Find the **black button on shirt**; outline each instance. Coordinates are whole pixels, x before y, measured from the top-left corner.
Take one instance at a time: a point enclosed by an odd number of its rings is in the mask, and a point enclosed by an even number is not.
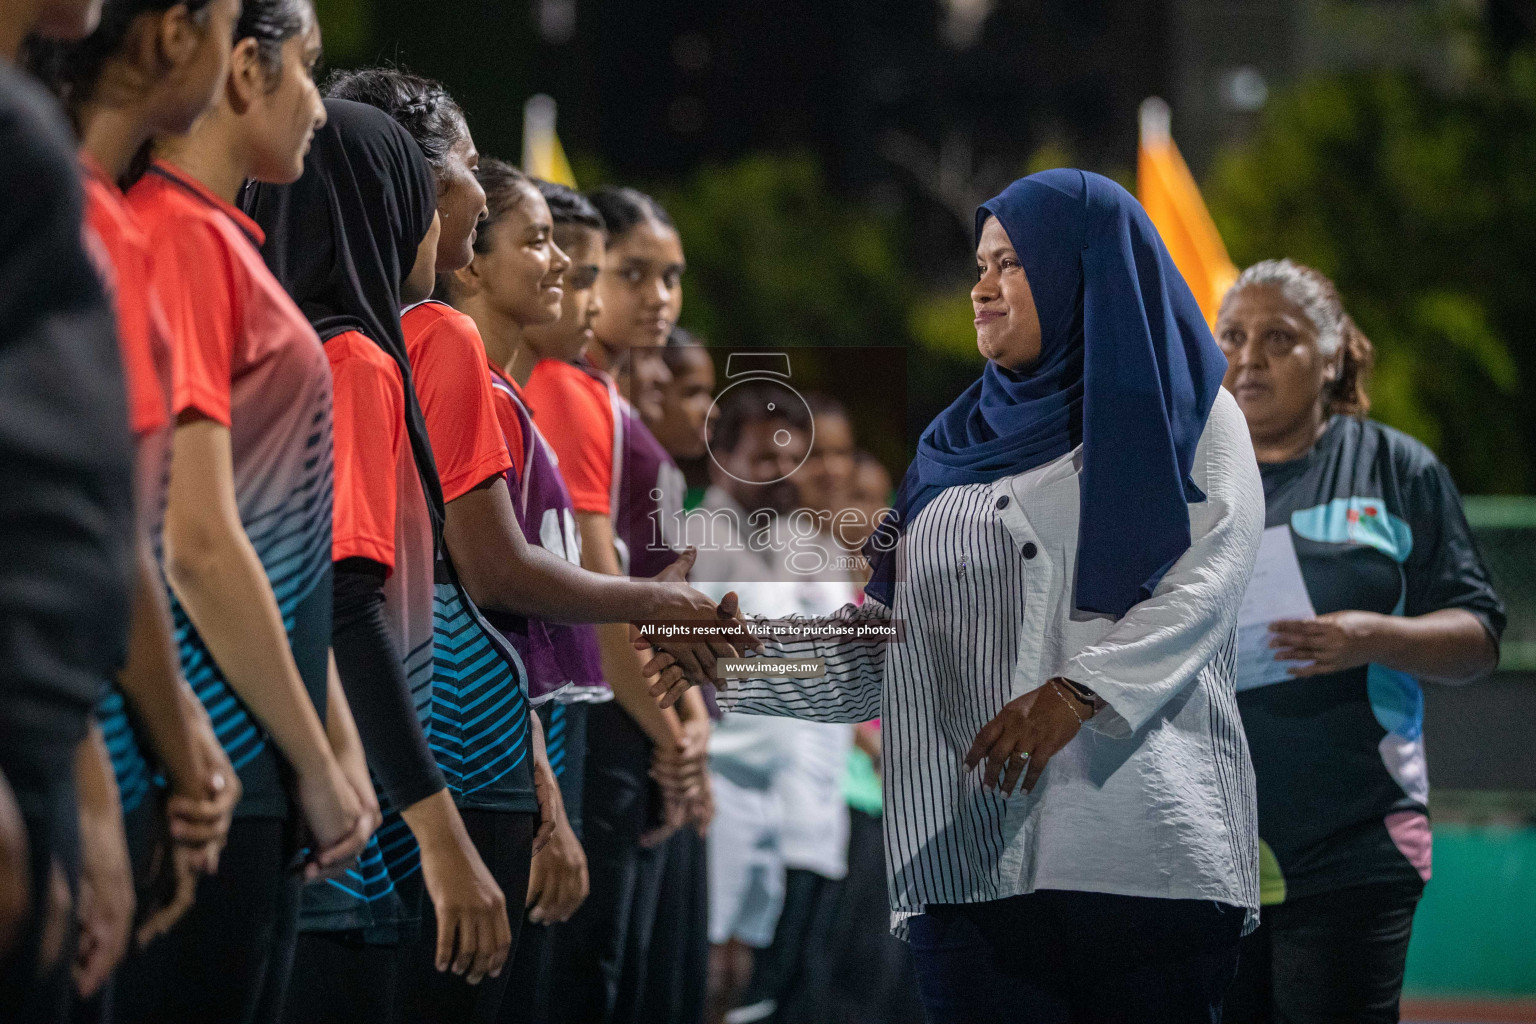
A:
[[[996,506],[997,510],[1003,510],[1008,506],[1010,498],[1005,495],[997,499]]]
[[[1022,551],[1023,556],[1027,560],[1035,558],[1038,553],[1038,547],[1032,542],[1028,542],[1023,546]]]

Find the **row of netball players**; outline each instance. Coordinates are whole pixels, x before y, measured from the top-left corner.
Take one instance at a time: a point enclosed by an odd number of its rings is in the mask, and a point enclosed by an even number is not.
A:
[[[619,1000],[629,931],[645,926],[642,841],[657,828],[707,816],[704,700],[663,711],[650,695],[628,624],[661,618],[736,622],[733,596],[719,606],[684,583],[691,560],[651,541],[648,510],[667,459],[607,373],[628,348],[665,342],[680,308],[681,243],[663,210],[630,189],[583,196],[478,156],[463,114],[440,86],[388,69],[339,74],[322,96],[312,80],[322,41],[310,0],[2,0],[5,186],[0,452],[7,473],[4,614],[0,763],[17,799],[0,801],[0,998],[8,1019],[170,1022],[603,1020]],[[730,645],[676,643],[670,676],[705,680]],[[54,91],[56,107],[9,62],[18,56]]]

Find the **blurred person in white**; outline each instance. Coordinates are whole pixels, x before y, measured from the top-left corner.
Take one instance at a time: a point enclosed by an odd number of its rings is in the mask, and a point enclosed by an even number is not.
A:
[[[782,401],[782,389],[773,384],[749,383],[733,387],[722,403],[708,443],[711,483],[699,508],[687,516],[683,540],[699,549],[693,584],[708,595],[736,591],[743,601],[786,614],[801,613],[796,593],[779,582],[789,578],[786,564],[791,548],[786,518],[799,504],[792,475],[807,455],[811,424],[800,404]],[[784,866],[779,845],[783,811],[775,781],[790,760],[793,729],[785,720],[727,714],[717,726],[710,740],[711,783],[716,804],[709,845],[709,936],[711,944],[709,1021],[718,1021],[737,1004],[753,972],[753,950],[770,946],[784,900]]]
[[[850,815],[843,788],[856,726],[787,719],[763,726],[763,720],[734,715],[732,721],[753,721],[755,729],[772,731],[782,745],[784,761],[772,784],[782,813],[779,829],[779,851],[785,870],[785,900],[770,946],[754,952],[752,976],[742,997],[739,1018],[777,1024],[807,1024],[818,1019],[831,979],[828,939],[841,885],[848,873]],[[826,394],[807,394],[813,429],[810,453],[791,477],[800,501],[789,521],[795,536],[810,536],[820,553],[805,550],[767,590],[783,595],[772,604],[809,617],[830,614],[855,599],[858,590],[850,564],[863,561],[857,552],[863,537],[841,537],[837,523],[844,512],[853,509],[856,444],[852,422],[843,404]]]

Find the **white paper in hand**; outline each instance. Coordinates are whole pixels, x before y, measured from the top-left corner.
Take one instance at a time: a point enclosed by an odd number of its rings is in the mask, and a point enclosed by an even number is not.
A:
[[[1269,646],[1271,635],[1267,627],[1274,621],[1311,619],[1316,615],[1303,579],[1288,524],[1264,530],[1256,565],[1239,611],[1236,687],[1239,691],[1289,680],[1288,669],[1305,662],[1280,661]]]

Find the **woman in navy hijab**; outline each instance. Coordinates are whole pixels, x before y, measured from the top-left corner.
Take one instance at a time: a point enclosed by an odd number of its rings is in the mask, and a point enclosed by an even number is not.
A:
[[[1263,530],[1263,493],[1242,413],[1220,385],[1226,365],[1187,286],[1140,205],[1116,183],[1075,169],[1022,178],[978,210],[974,309],[982,376],[925,430],[891,516],[869,547],[875,571],[865,604],[838,613],[847,624],[894,619],[901,633],[887,644],[781,634],[767,644],[769,657],[827,660],[820,679],[747,678],[720,694],[727,710],[853,723],[884,714],[885,833],[894,922],[911,943],[928,1018],[936,1022],[1215,1021],[1235,969],[1239,938],[1259,905],[1253,776],[1234,697],[1235,620]]]

